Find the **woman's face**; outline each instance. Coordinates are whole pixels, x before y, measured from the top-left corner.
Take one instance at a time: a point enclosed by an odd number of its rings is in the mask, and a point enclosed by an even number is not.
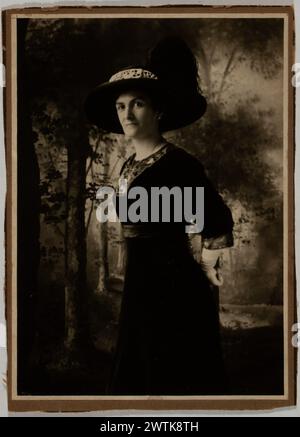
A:
[[[159,130],[157,112],[153,107],[151,100],[146,94],[141,91],[129,91],[122,94],[116,99],[116,108],[119,120],[125,135],[132,138],[145,138],[154,134],[157,134]]]

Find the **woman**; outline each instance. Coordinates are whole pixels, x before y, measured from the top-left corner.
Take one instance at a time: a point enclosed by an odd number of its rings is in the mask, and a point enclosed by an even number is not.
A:
[[[204,114],[207,103],[198,90],[195,69],[193,63],[191,78],[174,93],[175,80],[170,87],[149,68],[127,68],[113,75],[109,82],[101,85],[91,93],[86,102],[87,115],[91,121],[107,131],[122,133],[131,141],[136,151],[124,164],[121,170],[120,177],[127,182],[127,190],[141,186],[149,195],[148,211],[151,211],[151,189],[155,187],[180,188],[182,193],[185,187],[204,187],[204,228],[190,238],[186,230],[196,231],[183,213],[180,222],[172,211],[167,222],[162,219],[145,222],[127,219],[122,225],[126,246],[126,269],[118,339],[113,370],[107,394],[126,395],[203,395],[225,393],[225,382],[220,343],[218,309],[214,300],[211,285],[222,285],[222,279],[217,268],[217,264],[221,249],[232,245],[232,220],[231,213],[207,178],[199,161],[188,153],[165,140],[161,133],[190,124]],[[194,258],[189,241],[199,244],[199,238],[202,242],[202,252],[199,264]],[[118,192],[117,210],[123,193]],[[133,202],[128,199],[128,212]],[[193,196],[193,207],[198,199]]]

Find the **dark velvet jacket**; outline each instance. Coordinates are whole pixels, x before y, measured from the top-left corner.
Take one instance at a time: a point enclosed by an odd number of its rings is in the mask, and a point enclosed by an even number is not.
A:
[[[222,394],[226,393],[226,381],[222,359],[218,311],[209,282],[201,268],[192,256],[185,228],[185,220],[179,223],[123,223],[123,227],[127,256],[123,296],[119,327],[119,333],[111,377],[106,394],[135,395],[181,395]],[[209,248],[220,248],[232,245],[232,235],[233,223],[231,212],[205,175],[203,168],[197,159],[178,147],[169,144],[143,161],[135,161],[133,154],[125,163],[121,171],[121,177],[126,178],[129,189],[135,186],[144,187],[149,193],[152,187],[204,187],[204,227],[201,233],[205,245]]]

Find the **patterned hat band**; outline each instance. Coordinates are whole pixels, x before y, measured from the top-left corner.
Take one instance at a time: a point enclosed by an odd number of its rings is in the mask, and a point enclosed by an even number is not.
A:
[[[151,79],[158,80],[158,77],[150,71],[140,68],[136,68],[132,69],[128,69],[120,71],[113,75],[109,80],[109,82],[113,82],[122,80],[131,79]]]

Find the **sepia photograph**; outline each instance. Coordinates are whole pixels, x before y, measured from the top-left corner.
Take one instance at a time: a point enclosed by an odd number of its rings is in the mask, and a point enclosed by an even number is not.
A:
[[[9,407],[11,411],[70,411],[128,409],[266,409],[296,404],[296,349],[292,341],[296,319],[294,264],[294,91],[292,83],[294,51],[293,7],[165,7],[28,8],[7,10],[2,13],[7,85],[5,92],[5,138],[8,184],[6,207],[6,311],[8,319],[8,373]]]

